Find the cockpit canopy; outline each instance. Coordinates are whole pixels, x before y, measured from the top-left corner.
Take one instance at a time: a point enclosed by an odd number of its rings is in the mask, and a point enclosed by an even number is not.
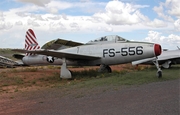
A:
[[[119,42],[127,42],[129,41],[117,35],[109,35],[107,36],[101,37],[94,40],[89,41],[87,44],[92,44],[101,43],[105,43],[114,42],[112,43]]]

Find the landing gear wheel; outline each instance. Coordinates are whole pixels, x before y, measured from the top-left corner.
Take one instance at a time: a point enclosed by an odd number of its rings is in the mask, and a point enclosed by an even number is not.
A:
[[[107,72],[110,73],[112,72],[111,68],[108,66],[106,66]]]
[[[103,65],[100,65],[99,73],[100,72],[104,72],[107,73],[105,72],[110,73],[112,72],[111,68],[107,65],[101,64]]]
[[[157,74],[158,78],[162,78],[162,71],[158,71]]]
[[[73,72],[70,70],[69,70],[72,76],[73,77],[66,79],[69,80],[74,80]]]

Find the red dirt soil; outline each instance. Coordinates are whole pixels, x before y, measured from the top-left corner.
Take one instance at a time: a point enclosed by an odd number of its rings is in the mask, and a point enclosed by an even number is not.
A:
[[[5,94],[9,92],[12,92],[10,93],[26,90],[35,90],[46,87],[52,87],[53,83],[55,83],[60,82],[57,80],[60,80],[60,67],[58,66],[40,66],[38,67],[26,67],[8,68],[1,68],[0,71],[0,94]],[[117,65],[111,66],[112,71],[116,71],[118,72],[124,70],[130,70],[135,68],[136,67],[129,65],[131,64],[124,64],[120,65]],[[98,70],[99,69],[98,65],[97,67],[69,67],[69,68],[72,72],[75,71],[81,71],[94,69]]]

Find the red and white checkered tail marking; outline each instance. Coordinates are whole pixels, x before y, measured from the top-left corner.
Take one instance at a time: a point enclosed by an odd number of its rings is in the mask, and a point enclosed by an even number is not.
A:
[[[25,50],[33,50],[40,49],[40,46],[39,46],[35,35],[32,29],[28,29],[27,33],[26,31],[25,40]],[[27,55],[31,55],[33,54],[27,53],[25,54]]]

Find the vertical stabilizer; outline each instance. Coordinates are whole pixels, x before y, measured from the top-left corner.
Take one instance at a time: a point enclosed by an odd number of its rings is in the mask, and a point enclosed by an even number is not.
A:
[[[32,29],[28,29],[27,33],[26,31],[25,40],[25,50],[33,50],[40,49],[40,46],[39,46],[35,35]],[[26,55],[32,55],[28,53],[27,53]]]

